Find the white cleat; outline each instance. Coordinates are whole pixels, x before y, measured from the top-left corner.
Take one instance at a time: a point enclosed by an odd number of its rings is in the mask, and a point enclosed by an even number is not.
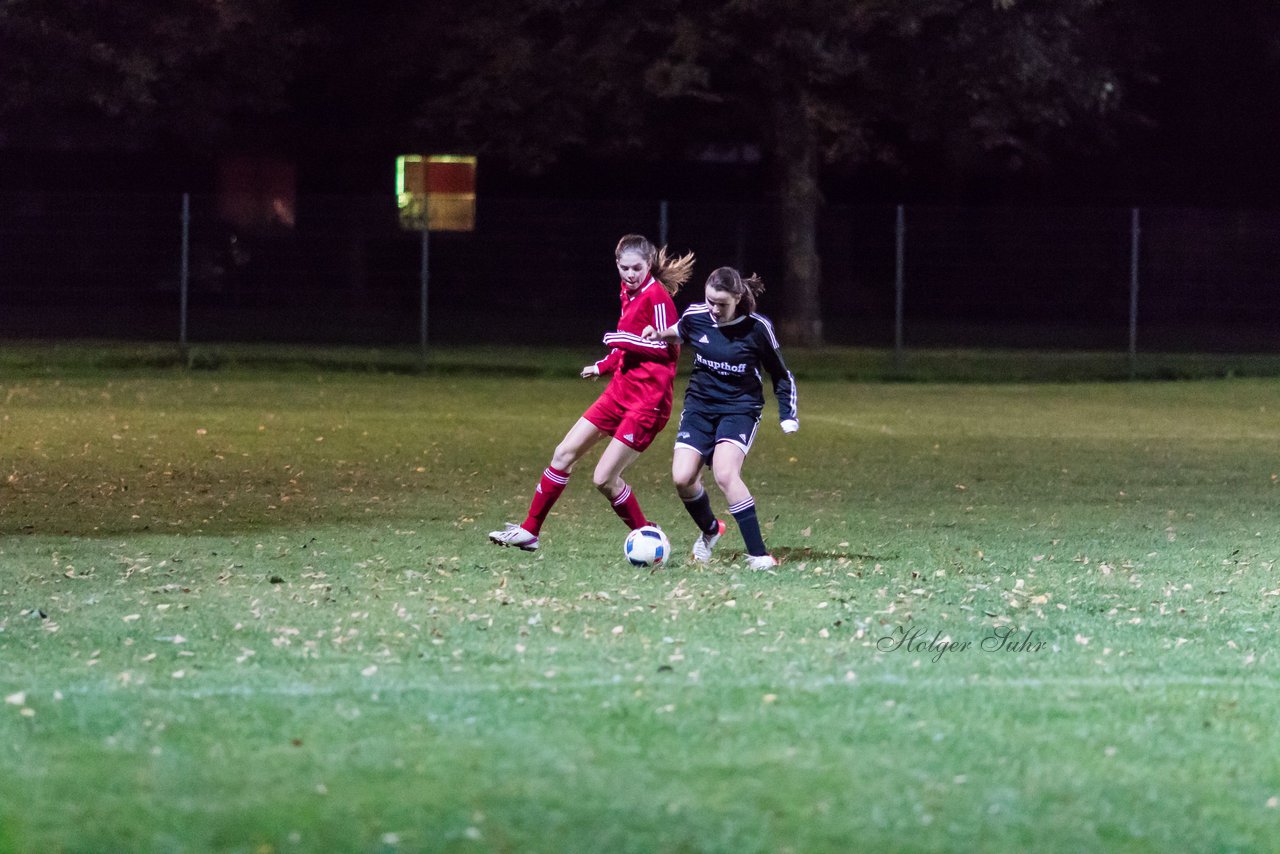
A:
[[[707,563],[711,558],[713,548],[726,530],[726,523],[717,519],[717,528],[715,534],[701,533],[693,545],[692,554],[693,560],[702,563]]]
[[[506,547],[515,547],[527,551],[536,551],[539,547],[539,540],[537,536],[530,533],[518,525],[507,522],[504,530],[489,532],[489,539],[495,544]]]
[[[756,571],[762,571],[770,569],[778,565],[778,561],[770,555],[767,554],[758,556],[752,555],[748,555],[746,559],[751,570]]]

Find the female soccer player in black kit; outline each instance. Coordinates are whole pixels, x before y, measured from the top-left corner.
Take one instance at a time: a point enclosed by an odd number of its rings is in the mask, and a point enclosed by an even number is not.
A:
[[[743,536],[750,568],[762,571],[778,564],[764,545],[754,500],[740,473],[756,434],[764,406],[761,367],[769,373],[778,404],[781,429],[790,434],[799,428],[794,378],[785,366],[771,322],[755,311],[757,297],[763,290],[763,282],[754,275],[746,280],[731,266],[716,269],[706,281],[705,302],[689,306],[676,325],[660,331],[649,326],[642,335],[655,340],[681,340],[694,350],[694,363],[677,432],[672,471],[677,491],[701,533],[693,548],[693,559],[706,563],[726,526],[714,514],[702,481],[702,467],[709,465]]]

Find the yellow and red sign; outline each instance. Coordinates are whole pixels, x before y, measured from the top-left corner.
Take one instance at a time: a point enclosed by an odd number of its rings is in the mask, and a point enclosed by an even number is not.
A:
[[[418,231],[472,231],[475,227],[477,157],[465,155],[401,155],[396,161],[396,191],[402,229]]]

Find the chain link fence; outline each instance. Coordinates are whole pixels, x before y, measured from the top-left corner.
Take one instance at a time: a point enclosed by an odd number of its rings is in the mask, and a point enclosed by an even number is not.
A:
[[[760,308],[780,322],[788,317],[778,226],[771,205],[734,203],[480,199],[474,233],[431,233],[424,260],[422,234],[401,230],[394,197],[301,196],[287,224],[238,230],[224,219],[214,196],[187,196],[173,195],[27,194],[0,194],[0,335],[9,338],[97,338],[201,343],[244,341],[419,346],[422,338],[422,292],[426,289],[429,344],[593,343],[617,316],[612,250],[620,235],[637,231],[699,256],[694,280],[676,299],[678,307],[701,297],[700,281],[715,267],[726,264],[763,275],[768,287]],[[1167,351],[1272,352],[1280,349],[1280,211],[1149,208],[1034,208],[828,205],[823,212],[818,240],[822,261],[821,314],[829,343],[867,346],[1040,348]]]

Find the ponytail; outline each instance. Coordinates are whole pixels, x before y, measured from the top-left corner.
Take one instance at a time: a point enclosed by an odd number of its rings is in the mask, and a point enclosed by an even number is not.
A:
[[[755,273],[745,280],[738,271],[731,267],[721,267],[712,272],[707,281],[707,287],[728,293],[739,299],[738,314],[745,315],[755,312],[758,296],[764,292],[764,281]]]
[[[683,255],[672,258],[667,255],[667,247],[663,246],[659,251],[657,263],[652,271],[654,276],[671,295],[675,295],[683,284],[688,281],[691,276],[694,260],[694,252],[688,252]]]
[[[691,251],[681,256],[670,257],[666,246],[658,250],[644,235],[628,234],[621,238],[615,250],[615,260],[619,260],[625,252],[634,252],[642,257],[650,268],[651,275],[672,295],[676,294],[680,288],[691,276],[695,256]]]

